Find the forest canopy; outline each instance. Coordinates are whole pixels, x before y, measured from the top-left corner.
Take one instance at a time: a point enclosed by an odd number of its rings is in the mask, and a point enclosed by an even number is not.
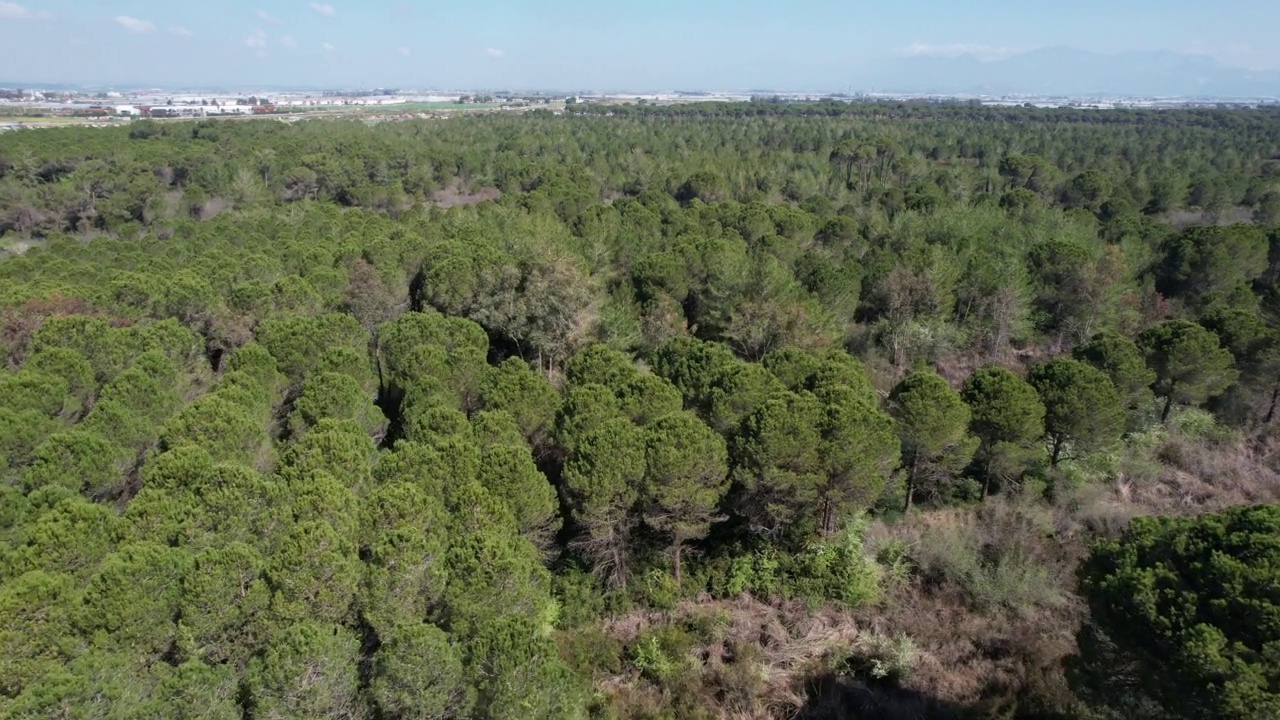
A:
[[[1086,111],[923,104],[759,103],[623,106],[401,122],[137,121],[126,126],[10,132],[0,138],[0,714],[9,717],[405,718],[1002,717],[1225,716],[1274,698],[1277,658],[1214,613],[1224,598],[1261,612],[1280,587],[1274,569],[1239,566],[1280,541],[1268,502],[1280,501],[1280,344],[1280,113],[1273,108]],[[1150,691],[1079,681],[1097,641],[1126,652]],[[1181,626],[1169,626],[1160,590],[1177,575]],[[1192,577],[1207,557],[1231,577]]]

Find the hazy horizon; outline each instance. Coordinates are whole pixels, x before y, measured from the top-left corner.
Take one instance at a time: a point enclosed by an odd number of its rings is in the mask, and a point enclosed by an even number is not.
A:
[[[1266,37],[1280,20],[1280,5],[1265,7],[1240,0],[1175,6],[1139,0],[1119,6],[1099,0],[1086,0],[1068,8],[1011,7],[985,0],[960,8],[938,0],[902,3],[889,7],[831,0],[800,0],[785,5],[749,0],[677,4],[669,0],[603,7],[580,0],[510,0],[506,2],[340,2],[231,0],[215,6],[136,0],[0,0],[0,38],[11,59],[0,80],[33,84],[182,87],[406,87],[632,91],[659,90],[929,91],[1086,92],[1173,94],[1280,95],[1280,47]],[[1139,68],[1127,59],[1097,56],[1142,52]]]

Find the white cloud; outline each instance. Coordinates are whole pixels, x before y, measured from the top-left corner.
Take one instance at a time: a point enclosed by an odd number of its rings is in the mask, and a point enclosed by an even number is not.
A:
[[[268,36],[264,31],[258,29],[245,38],[244,44],[249,47],[258,50],[263,50],[267,46]]]
[[[941,57],[956,58],[964,56],[971,56],[982,61],[990,61],[1003,59],[1024,51],[1014,48],[962,43],[937,45],[917,42],[900,50],[899,54],[908,57]]]
[[[274,25],[280,23],[280,19],[261,9],[255,9],[254,14],[261,22]]]
[[[298,44],[296,40],[292,36],[288,35],[285,35],[280,38],[280,43],[285,47],[291,49],[297,48]]]
[[[52,19],[52,15],[46,12],[40,11],[32,11],[21,5],[14,2],[0,1],[0,20],[47,20]]]
[[[127,16],[121,15],[114,18],[115,22],[131,32],[137,34],[146,34],[156,32],[156,25],[152,22]]]
[[[402,2],[392,7],[392,12],[397,15],[404,17],[411,16],[414,12],[414,6],[408,2]]]
[[[318,14],[330,17],[336,16],[337,12],[333,6],[326,3],[311,2],[309,5],[310,9]]]
[[[504,52],[498,48],[489,47],[484,50],[484,54],[490,57],[495,58],[500,58],[504,56]]]
[[[397,50],[399,54],[404,57],[410,57],[412,50],[408,47],[401,47]]]
[[[180,26],[173,26],[168,29],[173,34],[182,37],[190,37],[194,34],[190,30],[184,27]]]
[[[322,44],[322,48],[327,52],[332,52],[335,50],[335,46],[330,43],[326,42]]]

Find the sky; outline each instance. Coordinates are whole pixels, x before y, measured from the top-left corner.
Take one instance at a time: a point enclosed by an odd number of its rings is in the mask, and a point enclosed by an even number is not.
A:
[[[1103,53],[1159,50],[1206,56],[1233,67],[1280,72],[1280,44],[1271,39],[1280,23],[1280,2],[1249,0],[897,0],[493,0],[0,0],[0,83],[59,83],[125,86],[268,88],[272,87],[613,90],[844,90],[848,81],[909,58],[972,56],[990,62],[1038,48],[1065,46]]]

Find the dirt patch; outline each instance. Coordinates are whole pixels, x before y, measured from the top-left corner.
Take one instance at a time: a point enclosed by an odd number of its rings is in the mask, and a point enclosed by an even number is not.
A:
[[[499,199],[502,195],[501,191],[495,187],[468,188],[460,181],[456,179],[446,187],[433,193],[428,201],[428,205],[447,209],[451,207],[473,205],[486,201]]]
[[[1235,224],[1247,224],[1252,223],[1252,210],[1244,206],[1236,206],[1219,212],[1209,212],[1188,209],[1172,211],[1160,217],[1159,219],[1179,230],[1194,226],[1212,225],[1223,226]]]

